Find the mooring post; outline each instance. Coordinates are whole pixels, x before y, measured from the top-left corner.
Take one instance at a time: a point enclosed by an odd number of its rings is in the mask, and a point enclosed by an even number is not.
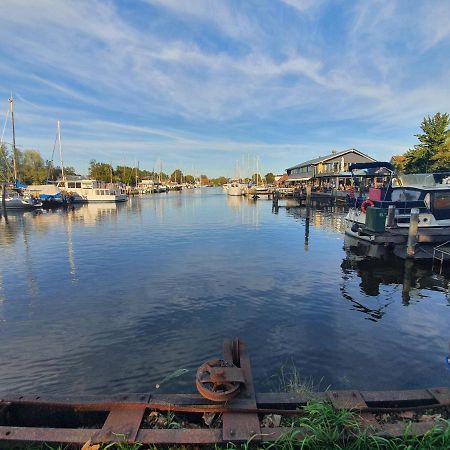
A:
[[[307,207],[310,206],[311,202],[311,196],[312,188],[311,184],[307,184],[306,187],[306,205]]]
[[[278,213],[279,205],[278,206],[279,197],[279,193],[278,191],[274,191],[273,194],[273,199],[272,210],[276,212],[274,213]]]
[[[2,201],[1,199],[2,206],[2,210],[3,214],[6,218],[7,214],[6,209],[6,183],[2,183]]]
[[[412,208],[411,211],[409,229],[408,234],[407,249],[406,253],[408,258],[415,258],[415,248],[417,241],[418,230],[419,216],[419,208]]]
[[[310,222],[310,209],[309,204],[306,208],[305,228],[304,248],[305,252],[309,250],[309,242]]]
[[[394,205],[389,205],[388,209],[387,222],[387,227],[393,227],[395,224],[395,218],[396,206]]]

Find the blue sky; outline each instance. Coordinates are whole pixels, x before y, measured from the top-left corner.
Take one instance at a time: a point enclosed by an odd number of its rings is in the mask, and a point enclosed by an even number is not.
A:
[[[38,148],[46,159],[51,156],[57,119],[61,120],[65,162],[85,174],[90,159],[132,165],[139,159],[140,166],[151,169],[160,159],[168,172],[180,166],[187,172],[233,175],[236,162],[259,156],[261,171],[282,173],[285,168],[305,160],[337,150],[354,147],[379,159],[385,159],[414,145],[421,120],[426,115],[450,110],[450,0],[369,0],[365,1],[279,0],[113,0],[109,1],[89,0],[2,0],[0,11],[0,113],[6,112],[11,91],[15,98],[17,144],[22,148]]]

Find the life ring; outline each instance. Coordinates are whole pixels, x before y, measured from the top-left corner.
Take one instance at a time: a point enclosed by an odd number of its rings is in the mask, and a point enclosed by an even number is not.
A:
[[[364,213],[366,213],[367,206],[374,207],[374,202],[372,200],[368,199],[361,204],[361,211]]]

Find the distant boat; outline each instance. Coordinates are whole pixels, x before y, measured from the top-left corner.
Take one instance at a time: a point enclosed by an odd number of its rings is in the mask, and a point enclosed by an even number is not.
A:
[[[227,190],[227,194],[230,196],[241,196],[245,194],[246,186],[238,181],[232,181],[229,185]]]

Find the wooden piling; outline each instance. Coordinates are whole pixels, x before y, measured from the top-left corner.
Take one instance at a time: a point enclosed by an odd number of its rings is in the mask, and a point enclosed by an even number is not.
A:
[[[306,206],[310,206],[311,204],[311,198],[312,186],[309,184],[307,184],[306,187]]]
[[[1,199],[2,209],[3,214],[6,218],[7,215],[6,208],[6,183],[2,183],[2,201]]]
[[[409,228],[408,235],[407,248],[406,252],[408,258],[415,258],[415,247],[417,242],[418,232],[419,212],[419,208],[412,208],[411,211]]]
[[[387,227],[393,227],[395,224],[395,218],[396,206],[394,205],[389,205],[388,209],[387,222]]]

